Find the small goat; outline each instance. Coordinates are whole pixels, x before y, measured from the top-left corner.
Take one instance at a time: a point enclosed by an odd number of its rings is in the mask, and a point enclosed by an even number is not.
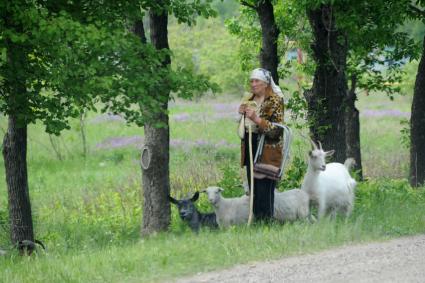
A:
[[[302,220],[308,218],[311,223],[315,220],[311,218],[309,210],[309,195],[305,191],[298,189],[292,189],[281,192],[275,189],[274,196],[274,213],[273,217],[280,222],[292,222],[298,220]],[[249,187],[246,181],[243,185],[246,196],[249,194]]]
[[[347,218],[351,213],[353,208],[354,196],[354,190],[356,186],[356,181],[350,175],[348,170],[354,161],[352,158],[347,159],[344,164],[334,162],[334,163],[325,164],[325,158],[333,154],[334,150],[325,152],[319,141],[319,148],[312,140],[311,142],[313,147],[309,154],[308,168],[303,181],[301,189],[308,193],[310,198],[310,202],[318,205],[318,219],[329,213],[335,218],[337,212],[342,212]]]
[[[233,225],[239,224],[243,224],[247,223],[249,215],[249,197],[245,195],[240,197],[232,198],[223,198],[221,194],[223,189],[219,187],[209,187],[202,192],[207,192],[208,199],[213,206],[216,214],[218,224],[220,228],[224,228]]]
[[[199,197],[199,192],[196,192],[191,199],[187,199],[177,200],[170,196],[168,196],[169,201],[177,206],[179,213],[181,219],[185,222],[187,222],[192,231],[198,232],[201,226],[206,226],[212,228],[218,228],[218,226],[215,213],[202,213],[197,210],[194,204]]]
[[[291,222],[308,218],[310,216],[309,209],[309,195],[305,191],[298,189],[293,189],[282,192],[275,191],[274,204],[274,218],[279,221],[284,222]]]

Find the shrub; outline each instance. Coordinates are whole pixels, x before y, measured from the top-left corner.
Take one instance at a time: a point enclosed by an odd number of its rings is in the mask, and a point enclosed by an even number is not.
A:
[[[290,166],[284,173],[283,179],[281,181],[278,186],[279,191],[280,190],[285,190],[297,188],[300,188],[303,180],[303,178],[307,168],[307,164],[305,163],[303,159],[298,156],[295,156],[292,161],[292,162]]]
[[[229,164],[225,164],[219,169],[222,171],[223,175],[222,179],[217,183],[217,186],[222,188],[225,189],[223,193],[224,198],[225,197],[236,197],[240,196],[244,194],[244,190],[242,184],[241,177],[238,171],[238,167],[233,165],[233,166]]]

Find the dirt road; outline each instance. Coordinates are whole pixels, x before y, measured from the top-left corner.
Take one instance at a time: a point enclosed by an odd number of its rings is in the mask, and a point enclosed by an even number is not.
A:
[[[289,257],[277,260],[240,265],[225,270],[207,273],[202,273],[192,277],[183,278],[176,281],[180,283],[195,282],[284,282],[341,282],[345,283],[352,282],[420,282],[425,283],[425,235],[402,238],[385,242],[346,246],[309,255]]]

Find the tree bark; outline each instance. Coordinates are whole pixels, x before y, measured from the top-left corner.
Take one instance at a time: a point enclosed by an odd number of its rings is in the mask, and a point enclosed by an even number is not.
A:
[[[355,105],[355,101],[357,101],[356,86],[356,76],[351,77],[351,88],[349,92],[345,102],[346,108],[345,116],[346,138],[346,156],[354,158],[356,162],[353,169],[357,172],[357,175],[360,180],[363,180],[362,167],[361,153],[360,138],[360,129],[359,112]]]
[[[260,61],[262,68],[269,70],[271,73],[274,81],[277,85],[279,83],[278,68],[278,63],[279,63],[277,51],[277,45],[279,33],[279,30],[275,22],[273,6],[270,0],[266,0],[264,1],[259,1],[258,7],[256,9],[259,18],[262,31],[262,46],[260,56]]]
[[[10,40],[6,40],[7,64],[4,85],[8,107],[8,127],[3,140],[3,147],[2,151],[4,160],[6,182],[8,193],[8,201],[10,232],[10,238],[13,245],[17,245],[19,241],[29,240],[34,243],[34,234],[28,183],[27,162],[26,156],[27,148],[27,119],[28,107],[25,70],[29,69],[27,60],[28,56],[26,48],[18,44],[14,44]],[[6,26],[11,26],[10,19],[6,19]],[[17,25],[16,30],[21,30],[21,27]]]
[[[145,44],[147,43],[147,39],[145,33],[143,22],[144,21],[140,19],[135,21],[131,29],[132,32],[139,37],[142,43]]]
[[[169,96],[169,90],[157,90],[151,95],[161,104],[161,113],[151,114],[152,119],[144,125],[145,135],[145,143],[144,147],[149,153],[149,165],[146,169],[142,169],[144,206],[143,207],[143,220],[141,232],[142,235],[147,235],[168,229],[170,223],[171,209],[168,200],[168,196],[170,192],[169,177],[169,118],[167,113]],[[169,49],[167,23],[168,25],[168,17],[167,10],[159,13],[150,10],[150,34],[151,42],[157,50],[165,49]],[[163,68],[169,68],[172,60],[167,56],[162,63]],[[158,122],[162,124],[162,127],[157,127]],[[162,84],[166,86],[166,81]]]
[[[416,78],[413,99],[412,104],[410,125],[411,129],[410,134],[411,141],[410,154],[410,182],[411,186],[416,187],[421,186],[425,184],[425,41],[424,41],[422,57],[420,61]]]
[[[16,244],[20,241],[27,240],[34,241],[34,236],[31,209],[28,184],[27,167],[26,155],[27,147],[27,126],[19,126],[16,117],[11,114],[8,119],[8,128],[3,141],[3,155],[5,168],[6,180],[8,192],[8,198],[10,230],[10,235],[12,244]]]
[[[347,83],[345,74],[348,46],[346,36],[336,29],[335,18],[332,13],[332,6],[328,5],[322,5],[317,10],[308,10],[307,13],[314,37],[314,41],[312,45],[314,59],[316,63],[316,67],[312,89],[304,93],[308,106],[308,118],[310,126],[310,132],[313,139],[321,142],[325,150],[335,149],[334,160],[338,162],[344,162],[346,155],[345,124],[345,111],[343,103],[347,93]]]

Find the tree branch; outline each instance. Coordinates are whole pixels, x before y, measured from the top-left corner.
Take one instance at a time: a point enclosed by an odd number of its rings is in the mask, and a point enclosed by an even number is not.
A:
[[[239,2],[241,3],[241,5],[251,8],[255,10],[259,9],[258,8],[258,7],[243,0]]]

